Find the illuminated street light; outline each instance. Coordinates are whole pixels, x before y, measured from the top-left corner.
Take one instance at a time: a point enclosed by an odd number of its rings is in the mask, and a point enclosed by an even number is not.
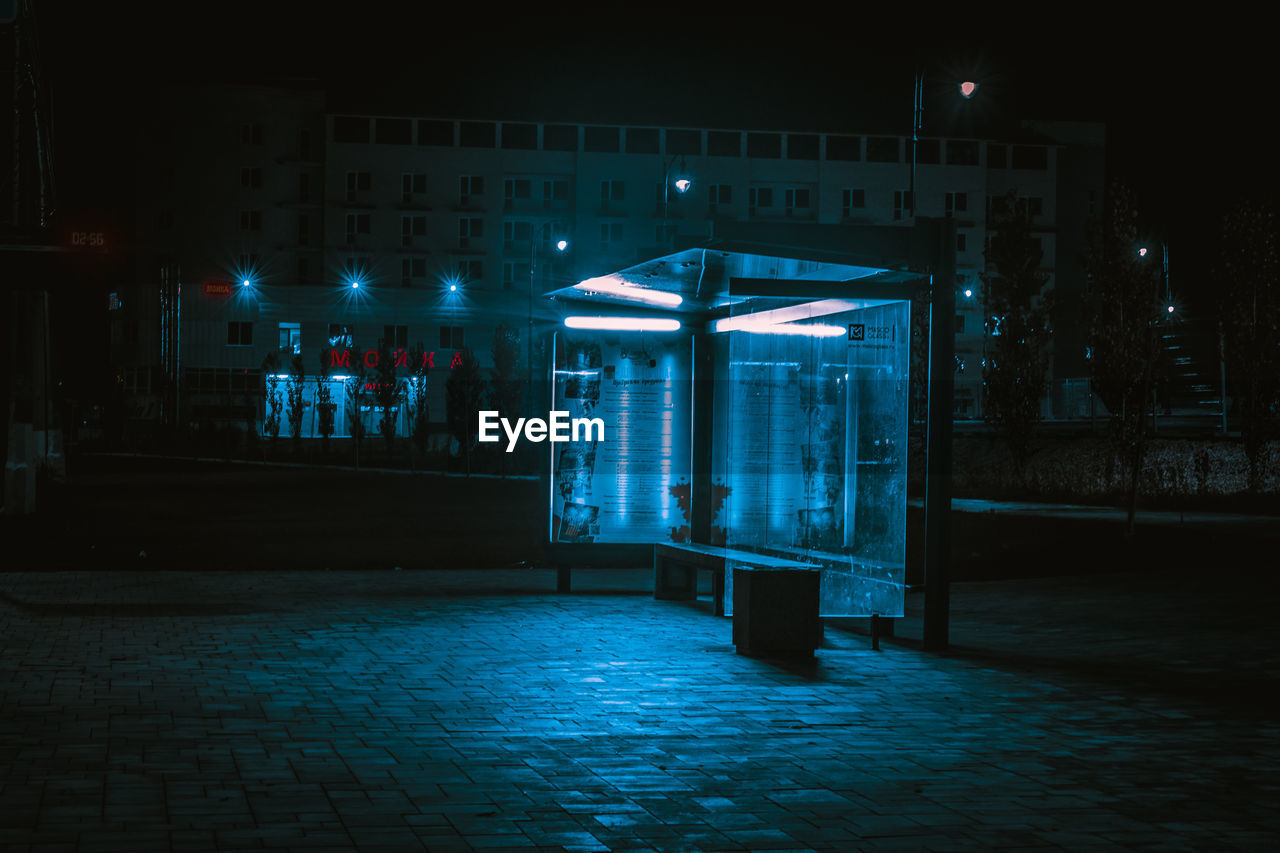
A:
[[[973,293],[972,289],[966,289],[964,292],[964,296],[967,298],[971,298],[973,294]]]
[[[966,99],[971,99],[976,93],[979,87],[978,83],[970,81],[965,81],[958,84],[959,91],[962,97]]]
[[[1141,247],[1138,251],[1139,257],[1145,257],[1148,251],[1146,247]]]
[[[247,288],[251,286],[251,282],[250,279],[245,278],[242,283],[242,286]]]

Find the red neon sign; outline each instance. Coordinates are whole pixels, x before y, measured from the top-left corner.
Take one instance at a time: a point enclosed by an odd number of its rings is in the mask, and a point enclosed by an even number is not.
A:
[[[352,363],[352,355],[350,350],[330,349],[330,355],[329,366],[350,368]],[[377,368],[379,361],[379,354],[377,350],[367,350],[357,356],[367,368]],[[406,350],[400,349],[392,353],[395,367],[409,367],[409,355]],[[434,368],[434,351],[424,352],[419,367]],[[458,367],[461,363],[461,353],[455,353],[450,364],[450,369]]]
[[[212,281],[203,283],[203,293],[207,296],[229,296],[231,292],[231,286],[229,282],[221,281]]]

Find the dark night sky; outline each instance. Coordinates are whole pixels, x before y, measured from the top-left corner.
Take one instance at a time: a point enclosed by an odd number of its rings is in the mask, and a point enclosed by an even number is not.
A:
[[[501,118],[519,114],[550,119],[909,133],[913,67],[923,62],[932,81],[972,76],[983,82],[980,118],[990,122],[1013,116],[1106,121],[1109,133],[1109,175],[1138,187],[1147,228],[1168,236],[1174,281],[1197,291],[1212,261],[1211,243],[1224,204],[1240,194],[1276,193],[1277,163],[1264,141],[1266,112],[1273,100],[1267,45],[1204,21],[1156,27],[1140,18],[1068,20],[1065,6],[1051,10],[1063,19],[1027,18],[1028,36],[977,21],[928,31],[898,22],[840,21],[811,15],[799,22],[783,17],[703,15],[621,5],[612,17],[553,8],[538,17],[509,17],[498,6],[467,14],[411,14],[402,6],[334,6],[213,4],[193,12],[178,3],[121,13],[116,5],[45,1],[40,12],[43,61],[52,86],[58,178],[65,207],[98,206],[96,197],[129,183],[127,123],[137,111],[152,109],[152,85],[163,79],[235,80],[313,78],[330,84],[338,106]],[[1243,33],[1263,31],[1260,22],[1232,24]],[[936,121],[945,111],[926,102],[926,118]]]

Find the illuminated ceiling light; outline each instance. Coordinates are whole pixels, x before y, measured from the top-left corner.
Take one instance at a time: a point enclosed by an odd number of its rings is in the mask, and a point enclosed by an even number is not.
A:
[[[889,301],[862,300],[856,301],[841,299],[824,299],[803,304],[739,315],[712,321],[712,331],[716,333],[746,329],[757,330],[786,323],[811,319],[819,317],[863,308]]]
[[[585,280],[575,285],[575,289],[603,294],[665,307],[676,307],[682,304],[684,298],[679,294],[631,285],[606,277],[598,277]]]
[[[971,81],[964,81],[959,84],[958,88],[962,97],[966,99],[971,99],[976,93],[979,87],[978,83]]]
[[[810,324],[806,325],[792,324],[782,324],[763,322],[756,322],[738,326],[732,331],[739,331],[751,334],[790,335],[823,338],[844,336],[848,330],[844,327],[827,324]]]
[[[662,318],[613,316],[609,317],[569,316],[564,319],[566,328],[577,329],[628,331],[649,331],[662,332],[677,331],[682,327],[679,320]]]

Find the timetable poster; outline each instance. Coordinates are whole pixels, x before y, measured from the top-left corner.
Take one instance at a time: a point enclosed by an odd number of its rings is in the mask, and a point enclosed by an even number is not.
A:
[[[552,444],[551,538],[556,542],[613,543],[673,541],[687,521],[679,504],[680,487],[689,483],[691,472],[691,346],[689,338],[651,333],[556,334],[555,347],[554,409],[567,412],[569,418],[599,418],[604,424],[604,441],[588,441],[585,432],[575,441]]]

